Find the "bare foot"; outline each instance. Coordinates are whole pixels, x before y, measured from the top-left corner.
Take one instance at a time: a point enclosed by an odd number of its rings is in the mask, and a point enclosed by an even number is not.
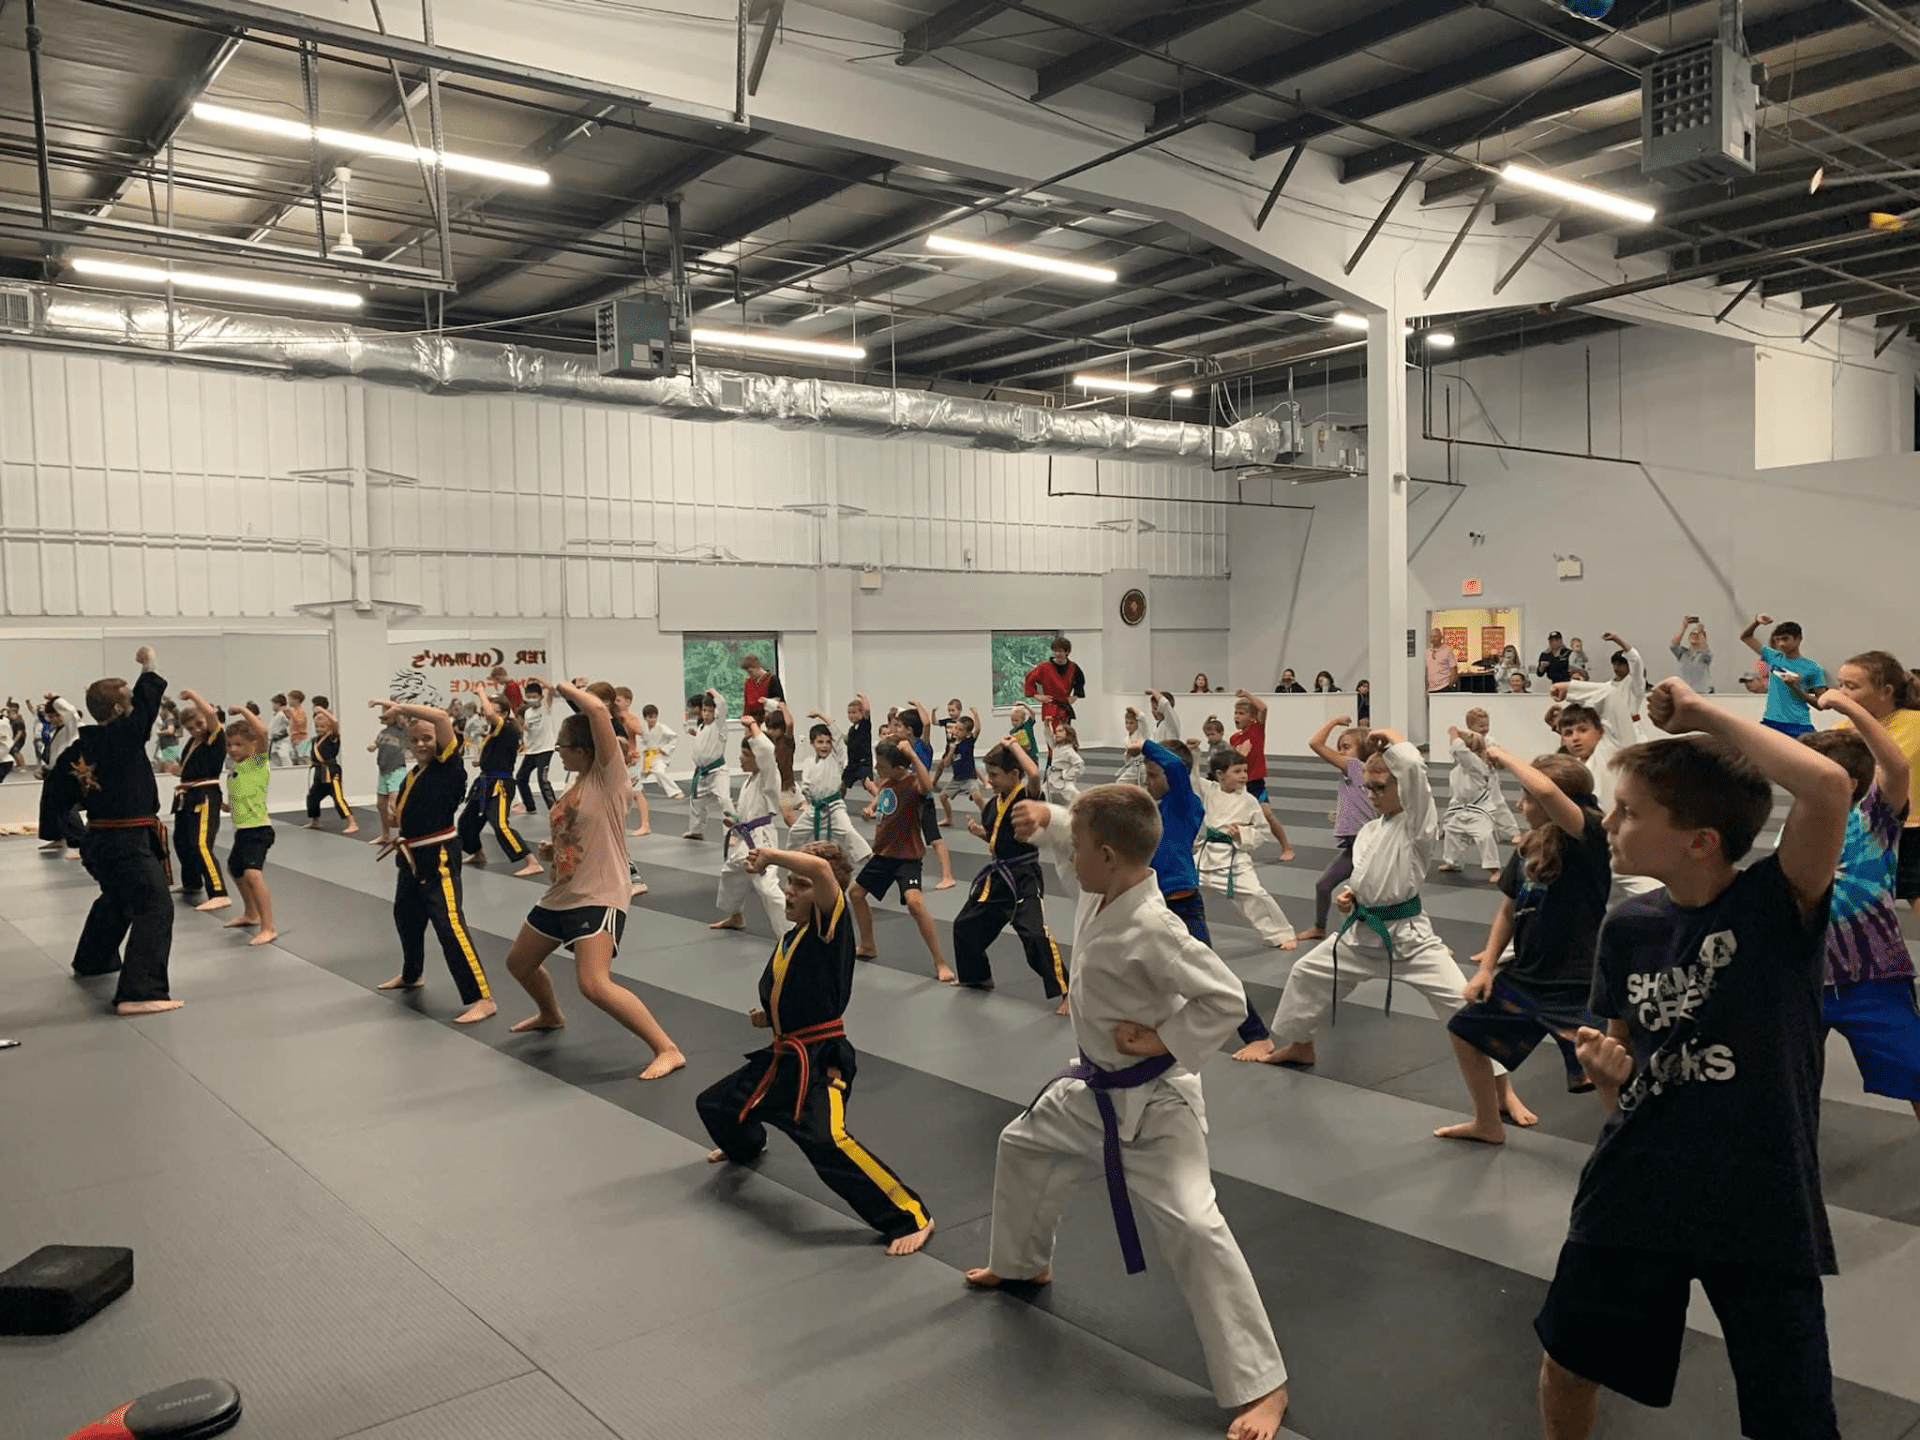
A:
[[[1227,1431],[1228,1440],[1273,1440],[1283,1421],[1289,1398],[1287,1388],[1284,1384],[1273,1392],[1241,1408]]]
[[[889,1243],[886,1250],[887,1256],[901,1256],[913,1254],[922,1248],[935,1229],[935,1223],[930,1219],[925,1226],[909,1235],[898,1237]]]
[[[1281,863],[1293,862],[1297,857],[1296,851],[1290,847],[1283,849],[1279,857]]]
[[[564,1016],[556,1012],[551,1015],[539,1013],[515,1023],[509,1027],[509,1033],[521,1033],[550,1031],[564,1028],[565,1023]]]
[[[953,877],[949,876],[944,878],[932,888],[938,891],[941,890],[946,890],[954,887],[956,883]]]
[[[415,990],[424,988],[424,979],[407,982],[401,974],[377,985],[376,989],[380,991],[407,990]]]
[[[976,1288],[997,1288],[1007,1284],[1040,1285],[1051,1283],[1051,1268],[1044,1269],[1037,1274],[1024,1280],[1003,1278],[985,1267],[975,1267],[963,1272],[964,1281],[969,1286]]]
[[[743,916],[737,913],[710,924],[709,930],[736,930],[745,928]]]
[[[491,998],[483,998],[454,1018],[454,1023],[460,1025],[477,1023],[493,1016],[497,1013],[497,1006]]]
[[[692,841],[701,841],[704,837],[702,832],[696,831],[683,832],[681,838]]]
[[[1296,1042],[1283,1047],[1275,1047],[1269,1038],[1249,1043],[1233,1055],[1234,1060],[1310,1069],[1318,1060],[1312,1042]]]
[[[1487,879],[1487,884],[1498,886],[1500,882],[1501,872],[1497,870],[1489,872]]]
[[[484,852],[474,852],[463,857],[463,863],[470,866],[484,866],[488,863]]]
[[[223,928],[239,928],[255,926],[261,924],[260,917],[243,914],[224,923]]]
[[[713,1164],[726,1162],[729,1158],[724,1150],[717,1148],[710,1151],[707,1156],[708,1163]],[[764,1153],[764,1145],[761,1152]]]
[[[1509,1096],[1499,1113],[1504,1121],[1518,1128],[1531,1128],[1539,1125],[1538,1116],[1515,1096]]]
[[[390,837],[387,833],[367,840],[368,845],[379,846],[389,843]]]
[[[527,877],[542,874],[544,869],[538,861],[530,858],[522,867],[511,873],[517,877]]]
[[[1475,1120],[1438,1128],[1433,1131],[1435,1138],[1468,1140],[1496,1146],[1504,1144],[1505,1136],[1504,1126],[1497,1121],[1490,1127],[1483,1127]]]
[[[273,943],[278,937],[277,929],[267,928],[261,930],[247,941],[249,946],[259,946]]]
[[[652,833],[650,824],[635,828],[628,833],[633,836],[644,836]]]
[[[523,815],[527,813],[527,809],[523,804],[516,803],[512,806],[511,813],[517,815]]]
[[[663,1052],[660,1052],[648,1066],[640,1072],[638,1078],[643,1081],[657,1080],[685,1067],[687,1057],[677,1048],[671,1048]]]
[[[877,950],[872,948],[856,948],[855,955],[855,959],[866,960],[872,960],[877,958]]]
[[[1318,940],[1327,936],[1328,932],[1324,927],[1314,926],[1297,933],[1296,939],[1302,941]]]
[[[169,1012],[181,1008],[184,1002],[169,999],[163,1000],[120,1002],[114,1006],[115,1015],[128,1016]]]
[[[952,985],[958,985],[957,974],[943,961],[936,961],[935,979],[941,982]]]
[[[341,833],[344,835],[350,835],[357,834],[359,830],[357,822],[349,822]]]
[[[195,906],[195,910],[199,912],[209,912],[230,907],[232,903],[230,897],[223,896],[210,899]]]
[[[1298,948],[1299,938],[1298,935],[1272,943],[1273,947],[1283,951],[1291,951]]]
[[[633,882],[630,888],[630,898],[644,895],[648,893],[648,886],[643,882]]]
[[[320,823],[318,819],[311,819],[299,828],[312,829],[320,829]]]
[[[1438,872],[1445,873],[1457,873],[1463,868],[1455,864],[1445,863],[1440,863],[1434,867]]]
[[[1056,1009],[1053,1013],[1057,1016],[1067,1017],[1070,1013],[1069,997],[1063,995]]]

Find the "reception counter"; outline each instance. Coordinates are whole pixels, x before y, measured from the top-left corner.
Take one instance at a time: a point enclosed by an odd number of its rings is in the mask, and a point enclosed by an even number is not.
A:
[[[1437,692],[1426,696],[1431,755],[1445,757],[1447,727],[1465,728],[1466,711],[1477,707],[1487,710],[1491,724],[1490,739],[1523,758],[1559,750],[1559,737],[1545,726],[1544,715],[1553,702],[1544,685],[1536,692],[1523,695],[1503,694],[1481,695],[1459,692]],[[1702,697],[1711,704],[1757,723],[1764,713],[1766,697],[1739,691]],[[1812,719],[1817,728],[1829,728],[1840,718],[1831,712],[1815,711]]]

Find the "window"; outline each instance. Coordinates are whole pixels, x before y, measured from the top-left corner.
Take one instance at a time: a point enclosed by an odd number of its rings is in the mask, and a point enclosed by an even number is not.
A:
[[[749,654],[757,655],[764,667],[778,675],[778,637],[770,634],[690,634],[683,635],[683,662],[684,698],[713,689],[726,699],[729,715],[736,718],[742,713],[744,674],[740,661]]]
[[[1024,678],[1034,666],[1049,659],[1055,632],[996,632],[990,636],[992,705],[996,709],[1006,709],[1017,703],[1023,703]]]

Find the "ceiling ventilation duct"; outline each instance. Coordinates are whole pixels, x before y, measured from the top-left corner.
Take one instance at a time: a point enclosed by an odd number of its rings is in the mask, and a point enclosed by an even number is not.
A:
[[[237,365],[301,377],[350,377],[371,383],[451,395],[503,393],[636,408],[673,418],[714,421],[738,420],[872,437],[907,437],[981,450],[1058,453],[1122,461],[1242,465],[1272,462],[1277,454],[1271,437],[1247,431],[1078,410],[1063,410],[826,380],[804,380],[702,367],[697,373],[647,380],[600,375],[596,357],[421,333],[388,333],[314,321],[238,313],[191,305],[168,307],[159,297],[119,296],[55,286],[11,286],[31,319],[20,332],[31,340],[177,361]]]

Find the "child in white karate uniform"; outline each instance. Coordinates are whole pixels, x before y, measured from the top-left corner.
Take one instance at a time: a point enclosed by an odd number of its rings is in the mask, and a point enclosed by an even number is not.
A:
[[[660,788],[668,799],[683,799],[683,793],[668,772],[668,763],[680,734],[661,720],[657,706],[648,703],[642,710],[643,725],[638,739],[641,749],[642,784],[650,780]]]
[[[1561,735],[1563,750],[1586,765],[1593,779],[1595,802],[1603,817],[1611,813],[1615,805],[1616,774],[1613,761],[1626,745],[1618,736],[1634,734],[1624,695],[1614,685],[1570,682],[1552,687],[1555,695],[1579,693],[1601,701],[1608,707],[1603,711],[1572,700],[1549,711],[1553,728]],[[1643,875],[1623,874],[1616,870],[1612,874],[1609,905],[1658,889],[1660,884]]]
[[[1167,741],[1182,739],[1179,721],[1171,692],[1151,691],[1145,692],[1149,701],[1151,716],[1151,733],[1146,737],[1164,745]]]
[[[848,761],[843,735],[821,711],[809,713],[815,723],[809,731],[811,756],[797,774],[799,806],[795,814],[788,849],[797,850],[814,841],[830,841],[840,846],[853,870],[859,871],[873,852],[866,838],[854,827],[844,799],[843,781]]]
[[[1446,1018],[1462,1006],[1465,974],[1422,910],[1419,893],[1440,842],[1438,816],[1423,757],[1398,731],[1376,727],[1369,736],[1365,786],[1378,814],[1355,836],[1352,881],[1335,898],[1335,906],[1349,918],[1342,928],[1294,963],[1271,1027],[1271,1038],[1246,1045],[1233,1056],[1236,1060],[1305,1067],[1317,1062],[1313,1038],[1328,1011],[1366,979],[1388,979],[1390,1007],[1394,981],[1412,985]],[[1524,1124],[1530,1117],[1514,1096],[1504,1070],[1499,1076],[1501,1106]]]
[[[1056,1228],[1077,1186],[1107,1169],[1123,1168],[1125,1183],[1193,1315],[1216,1400],[1237,1411],[1228,1440],[1272,1440],[1285,1414],[1287,1372],[1256,1284],[1216,1201],[1209,1163],[1200,1067],[1245,1017],[1245,990],[1222,961],[1168,910],[1151,866],[1161,827],[1154,800],[1143,788],[1107,784],[1088,789],[1070,810],[1023,801],[1015,815],[1016,833],[1053,856],[1067,893],[1076,896],[1069,1012],[1081,1058],[1002,1131],[998,1147],[988,1265],[965,1273],[969,1285],[1050,1282]],[[1131,1201],[1118,1195],[1113,1209],[1129,1271],[1144,1269]]]
[[[1196,777],[1196,786],[1204,806],[1204,823],[1195,841],[1194,861],[1202,887],[1229,897],[1267,945],[1289,951],[1297,946],[1296,933],[1275,898],[1260,884],[1250,856],[1268,832],[1258,800],[1247,787],[1248,758],[1231,752],[1214,760],[1210,777]]]
[[[717,892],[717,906],[722,916],[709,929],[745,929],[743,906],[750,892],[760,897],[775,941],[786,935],[786,899],[779,881],[763,868],[757,872],[748,867],[747,858],[755,848],[777,848],[780,824],[792,822],[792,814],[781,805],[778,763],[774,745],[752,716],[744,716],[740,761],[746,777],[735,812],[727,814],[722,866]]]
[[[682,838],[702,840],[707,822],[732,808],[731,782],[726,772],[726,701],[715,691],[710,689],[702,695],[689,697],[687,719],[699,727],[693,731],[689,754],[694,766],[691,784],[690,827]]]
[[[1079,753],[1077,733],[1070,724],[1056,724],[1053,728],[1053,748],[1044,781],[1044,792],[1049,802],[1060,805],[1071,805],[1081,792],[1078,782],[1086,769],[1085,758]]]
[[[1485,758],[1485,735],[1489,724],[1486,711],[1476,708],[1467,712],[1468,731],[1449,726],[1448,733],[1453,766],[1450,775],[1450,800],[1442,822],[1441,872],[1459,872],[1471,854],[1488,873],[1489,883],[1498,883],[1501,867],[1495,828],[1495,798],[1499,792],[1498,779]]]

